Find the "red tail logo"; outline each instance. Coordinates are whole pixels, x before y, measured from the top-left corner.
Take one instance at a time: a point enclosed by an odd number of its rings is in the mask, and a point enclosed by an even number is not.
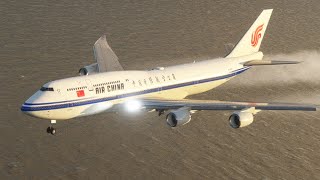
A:
[[[254,30],[256,31],[252,33],[251,44],[253,47],[256,47],[259,42],[259,40],[261,37],[261,32],[263,28],[264,23],[263,25],[262,23],[262,25],[258,26],[256,30]]]

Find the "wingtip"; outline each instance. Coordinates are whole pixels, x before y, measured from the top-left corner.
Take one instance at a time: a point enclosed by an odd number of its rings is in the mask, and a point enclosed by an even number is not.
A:
[[[107,39],[107,35],[105,34],[101,34],[103,35],[99,38],[106,39]]]
[[[105,41],[108,45],[106,37],[106,34],[101,35],[100,38],[93,44],[95,45],[101,41]]]
[[[268,13],[272,14],[273,10],[274,9],[265,9],[261,12],[266,13]]]
[[[106,34],[104,34],[98,39],[105,40],[106,40]]]

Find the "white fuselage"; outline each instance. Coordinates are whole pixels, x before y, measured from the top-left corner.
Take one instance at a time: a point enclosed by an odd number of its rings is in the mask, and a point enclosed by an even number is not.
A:
[[[33,95],[22,105],[21,110],[29,115],[45,119],[63,120],[105,112],[112,111],[118,111],[120,107],[118,105],[131,99],[148,98],[182,99],[190,95],[204,92],[214,88],[226,82],[232,78],[248,69],[248,67],[244,67],[241,63],[253,60],[261,60],[264,55],[260,52],[249,55],[235,58],[224,58],[204,61],[162,68],[146,71],[120,71],[100,73],[86,76],[80,76],[58,80],[47,83],[43,86],[44,89],[38,91]],[[45,88],[53,88],[50,90]]]

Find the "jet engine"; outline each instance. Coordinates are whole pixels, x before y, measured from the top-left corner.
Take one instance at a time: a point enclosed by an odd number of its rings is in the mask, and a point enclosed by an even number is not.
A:
[[[87,66],[85,66],[79,70],[79,74],[80,76],[94,74],[99,72],[98,64],[96,63],[92,64]]]
[[[253,122],[254,118],[253,119],[253,114],[249,112],[237,111],[238,112],[234,112],[229,118],[229,122],[231,127],[233,128],[237,128],[244,127],[249,125]]]
[[[190,122],[191,118],[190,108],[184,107],[183,107],[176,110],[171,110],[169,114],[166,117],[167,124],[171,127],[174,127],[186,124],[186,123]]]

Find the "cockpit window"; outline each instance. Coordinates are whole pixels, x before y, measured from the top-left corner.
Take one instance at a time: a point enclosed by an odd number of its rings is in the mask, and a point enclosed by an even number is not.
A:
[[[42,87],[41,86],[40,91],[54,91],[54,89],[50,87]]]

